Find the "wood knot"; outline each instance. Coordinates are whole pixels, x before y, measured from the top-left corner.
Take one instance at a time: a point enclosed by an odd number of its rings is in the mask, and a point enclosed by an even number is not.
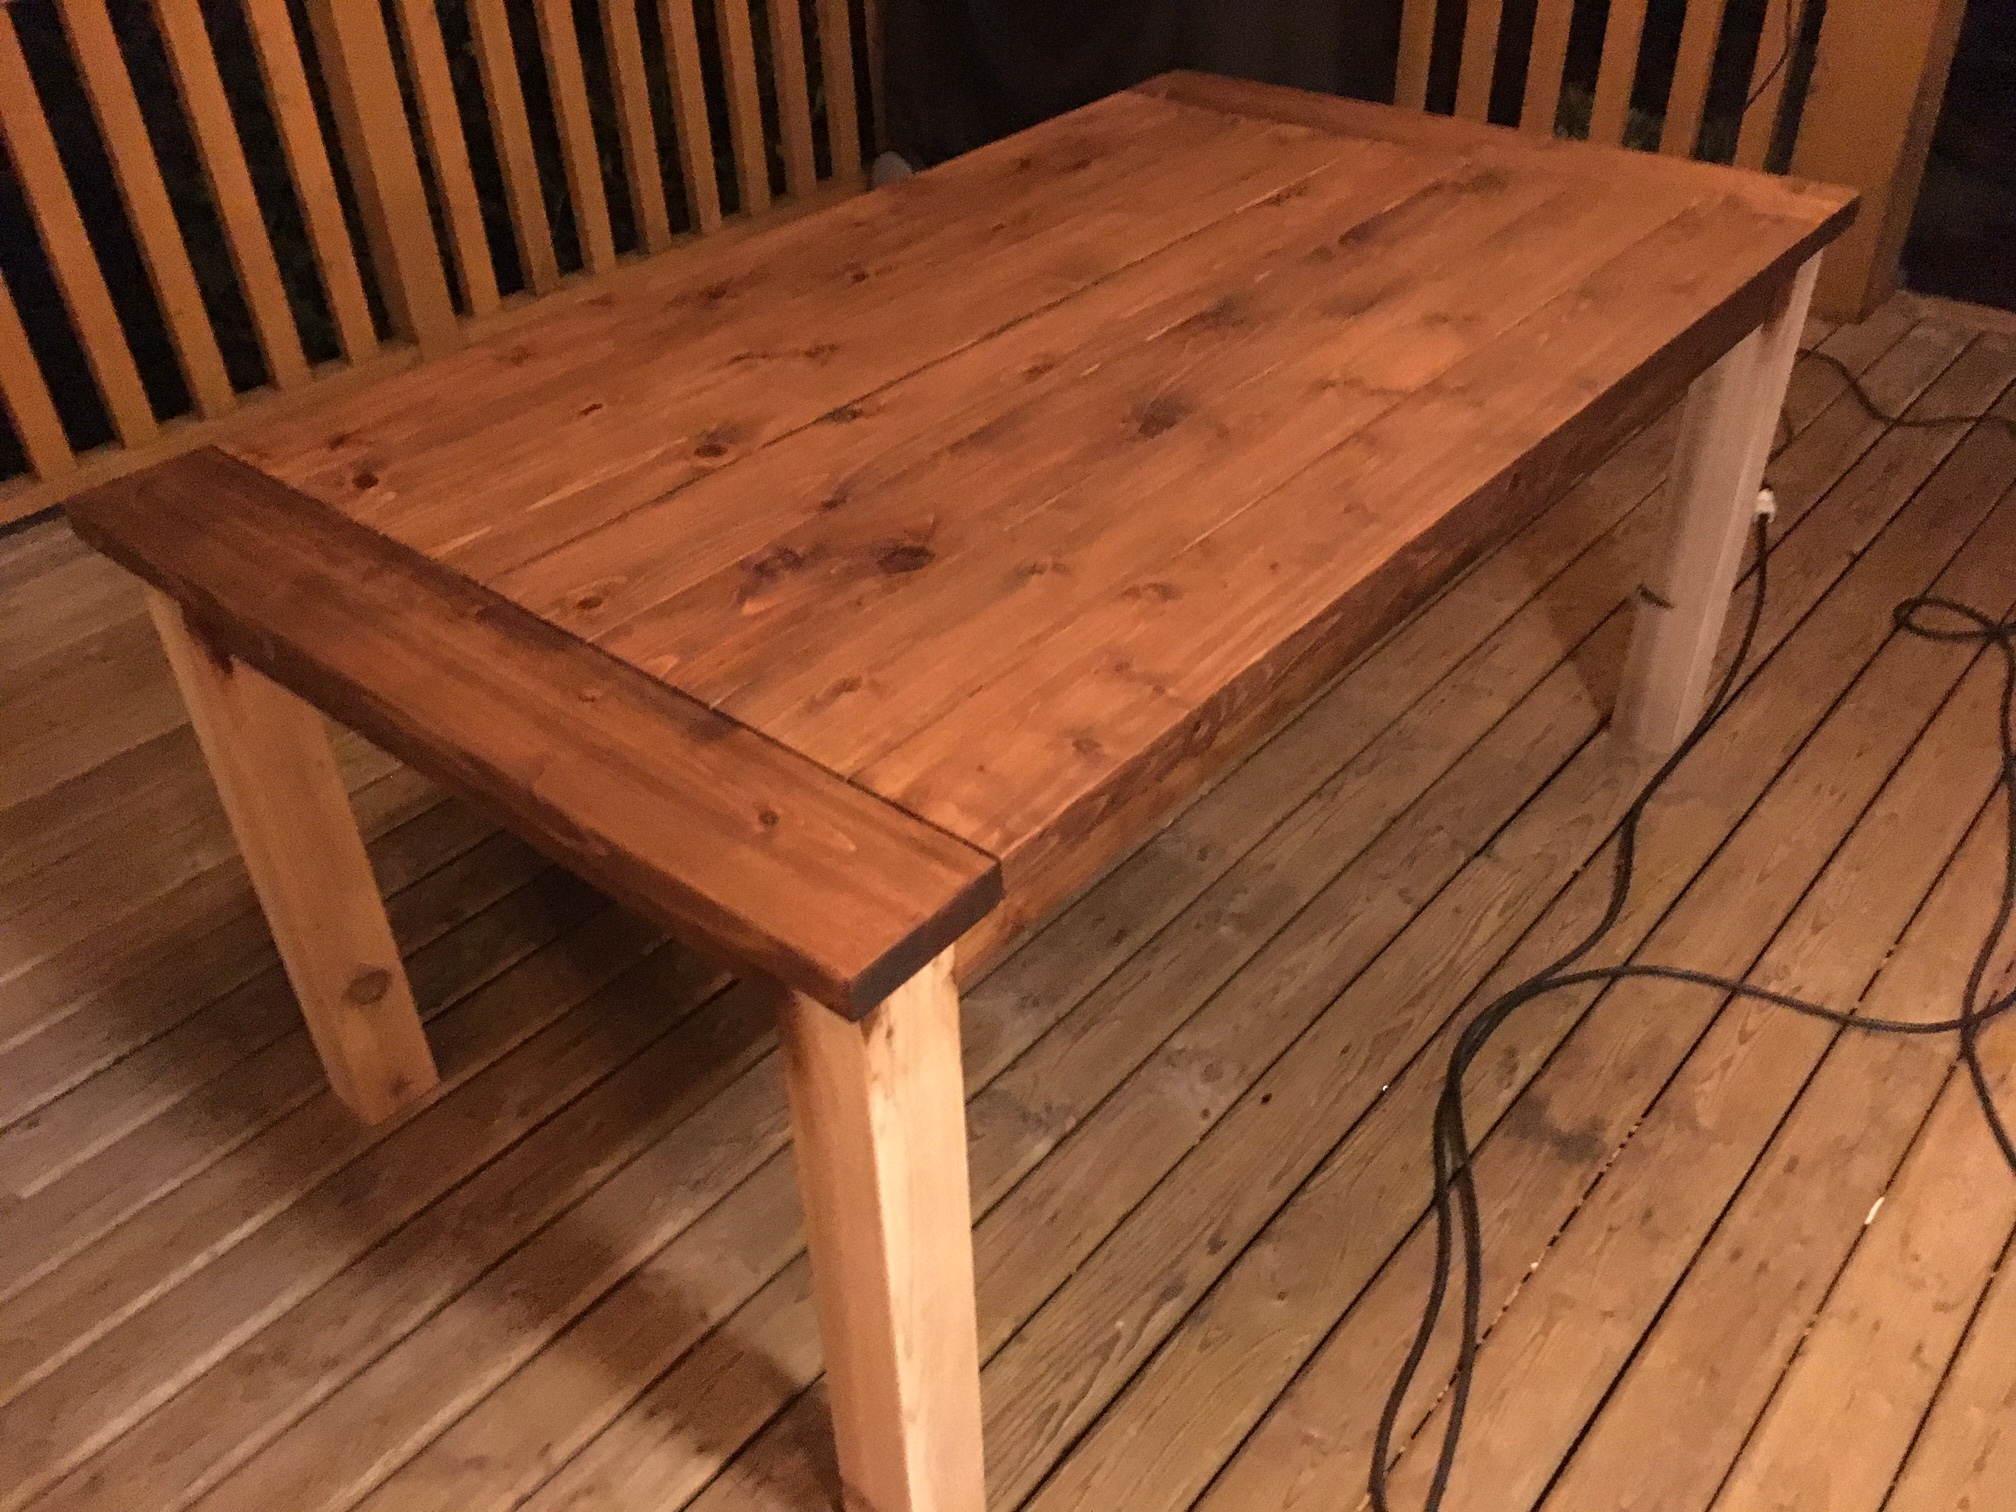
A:
[[[921,570],[935,559],[934,553],[925,545],[914,543],[899,543],[885,548],[878,554],[877,561],[882,571],[887,574],[898,575]]]
[[[359,972],[346,989],[347,998],[359,1006],[369,1006],[377,1003],[385,997],[391,985],[391,974],[387,969],[374,967]]]

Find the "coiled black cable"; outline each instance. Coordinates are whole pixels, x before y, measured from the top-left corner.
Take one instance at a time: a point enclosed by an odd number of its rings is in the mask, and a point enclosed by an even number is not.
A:
[[[1997,735],[2000,748],[1999,786],[2006,802],[2007,848],[1999,908],[1976,953],[1955,1016],[1930,1022],[1864,1017],[1735,979],[1678,966],[1645,963],[1576,968],[1609,934],[1627,907],[1633,880],[1638,829],[1649,804],[1737,697],[1766,603],[1770,548],[1768,517],[1761,512],[1756,522],[1753,594],[1739,647],[1700,720],[1640,790],[1615,830],[1612,880],[1607,906],[1597,925],[1568,952],[1492,1001],[1464,1028],[1450,1054],[1432,1124],[1433,1205],[1437,1236],[1433,1276],[1412,1344],[1385,1402],[1376,1434],[1368,1486],[1374,1512],[1391,1512],[1388,1479],[1401,1411],[1447,1304],[1461,1243],[1461,1333],[1447,1419],[1423,1512],[1440,1512],[1457,1454],[1480,1346],[1484,1255],[1479,1200],[1463,1104],[1467,1071],[1494,1035],[1523,1005],[1549,993],[1593,983],[1649,978],[1706,986],[1726,995],[1769,1003],[1849,1029],[1882,1034],[1953,1034],[1982,1114],[2012,1172],[2016,1172],[2016,1145],[1996,1101],[1977,1047],[1982,1026],[2016,1006],[2016,989],[1984,1004],[1983,986],[2016,911],[2016,618],[2000,619],[1951,599],[1927,594],[1904,600],[1892,612],[1897,631],[1923,638],[1996,649],[2004,662]],[[1826,353],[1803,354],[1835,368],[1860,407],[1887,426],[1924,429],[1956,424],[1998,425],[2016,433],[2016,422],[1997,414],[1904,417],[1889,414],[1872,399],[1853,370]]]

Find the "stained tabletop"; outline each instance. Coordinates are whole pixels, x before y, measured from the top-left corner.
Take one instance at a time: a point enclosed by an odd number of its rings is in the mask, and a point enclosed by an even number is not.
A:
[[[1091,835],[1132,793],[1161,785],[1308,661],[1359,648],[1463,561],[1524,520],[1761,319],[1796,267],[1845,223],[1851,196],[1831,188],[1201,77],[1175,76],[1101,102],[929,172],[732,244],[634,268],[603,290],[444,359],[244,435],[228,448],[248,463],[1011,865],[1071,835]]]

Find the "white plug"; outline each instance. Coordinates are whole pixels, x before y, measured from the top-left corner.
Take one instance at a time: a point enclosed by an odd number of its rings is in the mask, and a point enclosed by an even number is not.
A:
[[[1756,514],[1767,519],[1775,519],[1777,511],[1777,502],[1774,491],[1767,486],[1759,489],[1756,502]]]

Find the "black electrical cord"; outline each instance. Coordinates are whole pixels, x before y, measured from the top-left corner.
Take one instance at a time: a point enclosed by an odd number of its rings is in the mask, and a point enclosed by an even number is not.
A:
[[[1464,1028],[1450,1054],[1432,1126],[1433,1198],[1437,1238],[1433,1276],[1413,1342],[1384,1405],[1375,1441],[1368,1488],[1374,1512],[1390,1512],[1388,1478],[1399,1417],[1447,1303],[1460,1241],[1462,1272],[1462,1333],[1450,1393],[1450,1410],[1423,1512],[1440,1512],[1454,1464],[1480,1346],[1484,1249],[1476,1181],[1464,1110],[1464,1076],[1491,1038],[1523,1005],[1549,993],[1587,984],[1651,978],[1710,987],[1726,995],[1765,1002],[1846,1028],[1883,1034],[1954,1034],[1980,1109],[2007,1163],[2016,1172],[2016,1143],[1997,1105],[1977,1047],[1982,1026],[2016,1006],[2016,990],[1983,1004],[1980,993],[2016,910],[2016,618],[2000,619],[1947,598],[1923,594],[1900,602],[1892,614],[1898,631],[1930,640],[1975,644],[1999,651],[2004,665],[1998,727],[2001,761],[1998,783],[2006,799],[2007,851],[1999,907],[1973,961],[1955,1016],[1931,1022],[1864,1017],[1732,978],[1677,966],[1628,964],[1575,969],[1603,941],[1624,913],[1632,886],[1638,828],[1651,801],[1736,698],[1766,603],[1770,543],[1767,516],[1760,513],[1756,525],[1754,589],[1743,634],[1729,667],[1699,721],[1639,792],[1617,827],[1609,902],[1598,924],[1566,954],[1496,998]],[[1808,353],[1838,370],[1859,405],[1887,425],[1921,429],[1957,423],[2000,425],[2016,433],[2016,423],[1998,414],[1895,417],[1876,404],[1853,372],[1828,354]]]

